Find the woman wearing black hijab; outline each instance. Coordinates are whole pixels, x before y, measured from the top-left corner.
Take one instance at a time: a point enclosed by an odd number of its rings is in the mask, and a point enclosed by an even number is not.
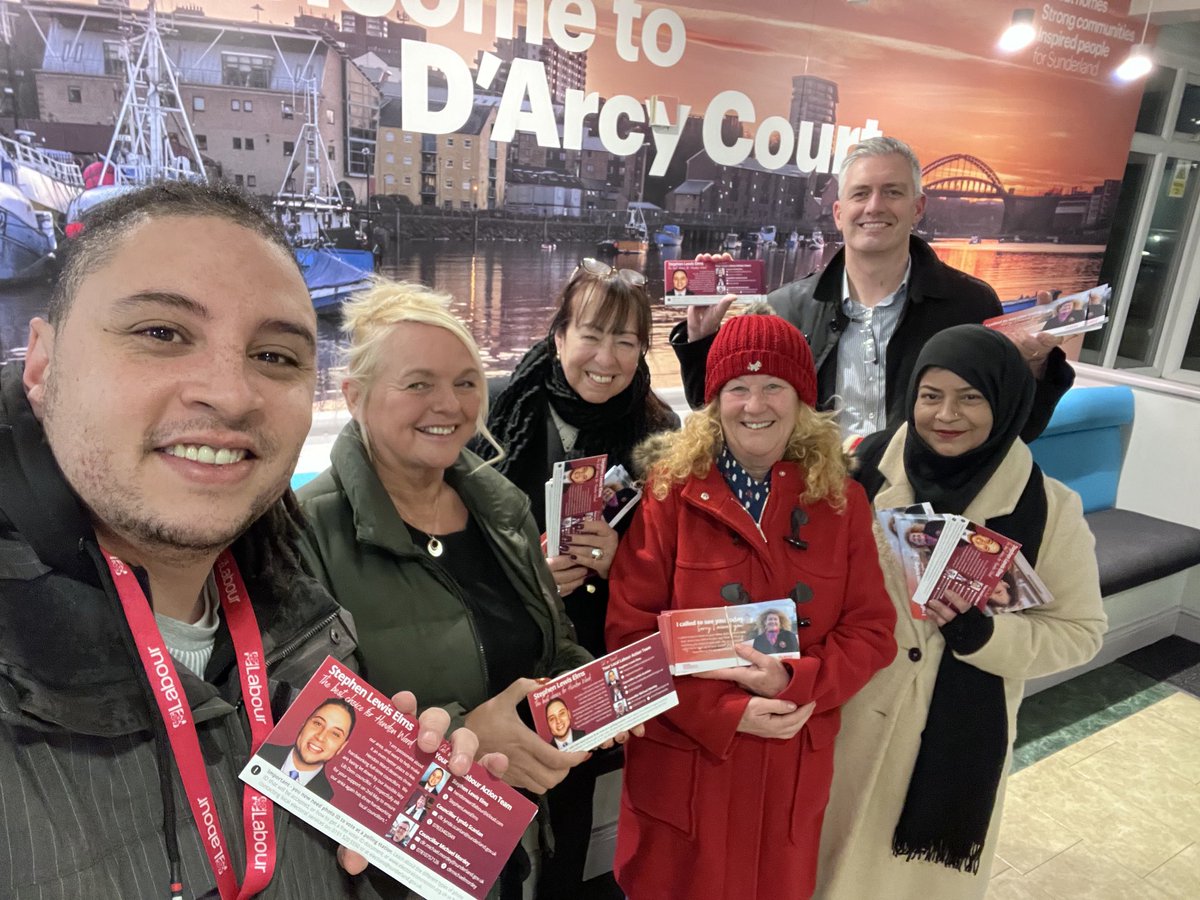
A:
[[[1034,381],[1017,348],[1006,337],[979,325],[963,325],[940,332],[923,347],[908,392],[908,421],[893,433],[870,436],[859,446],[860,478],[878,510],[929,501],[936,512],[960,514],[1016,540],[1055,600],[1043,606],[989,617],[956,596],[929,601],[927,620],[915,620],[910,613],[906,583],[880,531],[877,536],[889,589],[898,612],[896,659],[845,706],[835,759],[835,775],[823,830],[816,897],[832,900],[885,896],[894,900],[969,900],[986,896],[1018,709],[1026,678],[1048,675],[1088,661],[1098,651],[1105,628],[1093,542],[1076,493],[1044,475],[1018,436],[1033,403]]]

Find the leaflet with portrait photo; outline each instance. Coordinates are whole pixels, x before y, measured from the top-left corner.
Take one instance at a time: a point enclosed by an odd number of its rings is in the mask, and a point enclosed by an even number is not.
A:
[[[1020,544],[994,531],[960,516],[908,512],[903,510],[889,510],[887,516],[879,513],[881,525],[885,522],[893,548],[898,548],[898,556],[906,578],[910,599],[910,610],[916,619],[927,618],[926,605],[930,599],[942,599],[947,590],[953,590],[970,603],[985,611],[989,600],[1018,554]]]
[[[583,523],[604,517],[607,503],[604,493],[607,454],[591,456],[554,463],[551,476],[545,486],[545,548],[547,557],[568,552],[571,536],[579,531]],[[557,551],[550,539],[550,535],[557,535]]]
[[[1048,304],[1035,305],[985,320],[983,325],[998,331],[1015,340],[1044,332],[1059,336],[1066,336],[1099,330],[1107,321],[1113,291],[1108,283],[1095,288],[1059,297]]]
[[[677,705],[678,701],[660,634],[653,634],[581,667],[545,682],[527,695],[537,733],[546,741],[565,750],[592,750],[618,734],[646,721]]]
[[[658,622],[671,673],[677,676],[749,664],[734,652],[736,644],[747,644],[764,653],[781,658],[800,658],[796,605],[790,598],[756,603],[733,604],[725,607],[669,610],[659,614]]]
[[[710,259],[706,260],[668,260],[664,262],[664,300],[667,306],[713,305],[731,293],[742,303],[765,299],[765,277],[764,262],[760,259],[738,260]]]
[[[613,465],[605,474],[602,493],[605,504],[603,515],[609,525],[615,528],[636,506],[642,496],[642,490],[622,464]]]
[[[994,615],[1018,611],[1044,605],[1052,601],[1054,597],[1030,564],[1022,552],[1017,552],[1015,558],[989,597],[983,611],[989,615]]]
[[[536,806],[477,764],[461,777],[449,773],[450,744],[445,740],[434,754],[425,753],[417,746],[418,722],[395,709],[388,697],[331,657],[327,658],[240,774],[243,781],[338,843],[349,848],[426,900],[483,900],[536,813]]]

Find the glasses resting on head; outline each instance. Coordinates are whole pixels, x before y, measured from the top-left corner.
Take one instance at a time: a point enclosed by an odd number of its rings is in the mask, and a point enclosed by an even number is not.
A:
[[[647,282],[646,276],[640,272],[628,268],[617,269],[599,260],[590,257],[583,259],[572,274],[573,279],[581,269],[586,273],[597,278],[616,278],[634,287],[644,286]]]

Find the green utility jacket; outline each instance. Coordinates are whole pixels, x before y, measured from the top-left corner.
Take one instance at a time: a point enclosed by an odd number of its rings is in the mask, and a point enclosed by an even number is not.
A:
[[[473,620],[456,585],[413,540],[366,456],[357,422],[350,422],[338,437],[331,453],[331,467],[297,492],[310,522],[302,550],[315,575],[355,618],[364,673],[374,686],[390,694],[402,690],[413,690],[421,707],[445,707],[457,728],[465,714],[489,698],[485,662]],[[542,553],[528,498],[516,487],[466,449],[445,475],[485,534],[502,567],[544,635],[541,655],[528,670],[529,677],[554,676],[590,661],[589,653],[576,642]]]

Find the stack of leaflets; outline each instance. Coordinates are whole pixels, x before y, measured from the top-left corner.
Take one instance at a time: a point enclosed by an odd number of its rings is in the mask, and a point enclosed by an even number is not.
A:
[[[1015,340],[1042,332],[1060,336],[1068,336],[1100,329],[1107,321],[1112,292],[1110,285],[1104,284],[1093,289],[1059,297],[1050,304],[1036,305],[985,320],[983,324]]]
[[[538,735],[561,749],[574,751],[595,749],[618,734],[650,719],[679,704],[660,635],[656,633],[545,683],[527,695]]]
[[[920,619],[927,618],[926,605],[930,599],[942,599],[947,590],[952,590],[986,614],[1018,610],[1046,603],[1051,599],[1049,592],[1020,552],[1020,544],[996,532],[960,516],[934,514],[928,503],[914,506],[877,511],[877,518],[905,573],[912,615]]]
[[[613,527],[622,520],[643,496],[623,466],[616,465],[606,471],[607,455],[601,454],[553,464],[552,477],[545,484],[546,550],[548,557],[567,552],[572,534],[577,533],[585,522],[594,521],[602,517]],[[550,535],[558,535],[558,548],[556,552]]]
[[[711,305],[718,303],[728,295],[737,295],[739,303],[764,299],[764,261],[760,259],[746,260],[732,260],[716,258],[707,260],[670,260],[664,262],[664,302],[668,306]]]
[[[675,675],[693,674],[727,667],[751,665],[735,653],[735,644],[747,644],[763,653],[782,658],[800,658],[796,606],[792,599],[769,601],[714,608],[666,610],[658,615],[658,622],[671,673]]]

